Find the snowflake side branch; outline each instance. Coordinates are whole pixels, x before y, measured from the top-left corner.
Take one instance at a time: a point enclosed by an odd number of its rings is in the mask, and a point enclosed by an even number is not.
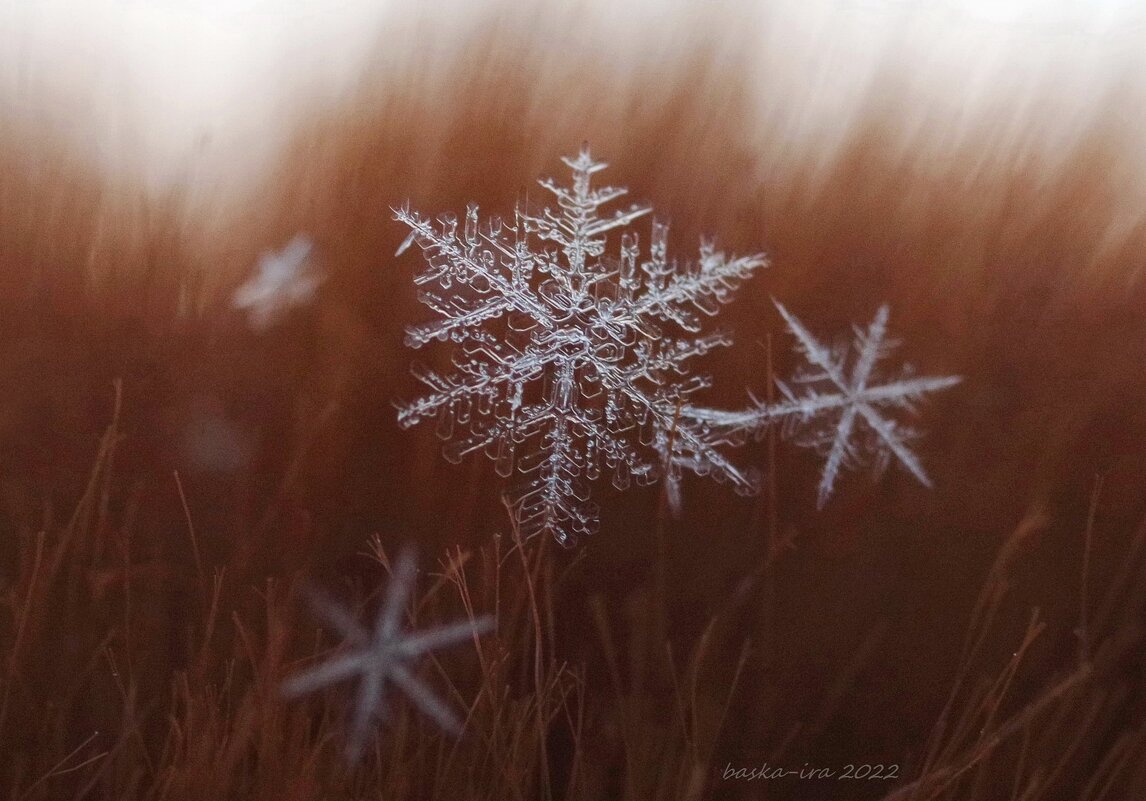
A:
[[[831,351],[820,344],[803,325],[801,321],[792,314],[780,303],[773,298],[774,304],[783,318],[790,332],[797,340],[799,349],[811,364],[823,370],[825,375],[840,389],[846,392],[848,388],[847,382],[842,373],[841,367]]]
[[[542,326],[552,327],[555,323],[548,308],[529,293],[524,292],[494,268],[495,261],[484,265],[460,247],[455,233],[438,233],[427,219],[412,213],[406,208],[392,209],[396,220],[405,224],[412,229],[413,242],[426,254],[433,252],[458,271],[460,279],[470,283],[476,279],[483,279],[490,284],[490,288],[506,303],[529,316]],[[440,280],[445,270],[430,272],[423,276],[423,281]],[[448,319],[443,322],[443,334],[455,326],[452,320]],[[476,216],[476,207],[472,207],[472,215]],[[427,261],[432,264],[432,259],[427,254]],[[476,250],[476,244],[468,249]]]
[[[743,495],[753,495],[760,489],[759,479],[754,472],[741,470],[719,451],[716,445],[697,435],[688,428],[679,426],[665,439],[671,438],[673,445],[673,452],[667,456],[700,476],[710,475],[718,480],[729,482],[737,493]]]
[[[685,308],[689,305],[700,310],[707,316],[714,316],[721,306],[730,301],[732,293],[757,270],[769,266],[769,260],[762,254],[727,259],[721,254],[711,254],[707,259],[703,259],[698,273],[673,275],[662,290],[655,292],[647,292],[632,305],[632,314],[637,318],[649,314],[675,322],[688,331],[699,330],[699,320]]]
[[[726,334],[719,332],[713,334],[688,340],[673,340],[658,348],[647,348],[643,350],[639,359],[625,371],[625,379],[630,383],[640,378],[653,379],[660,373],[670,370],[685,376],[684,363],[690,359],[703,356],[716,349],[730,345],[733,340]]]
[[[398,403],[399,423],[403,428],[409,428],[451,406],[456,403],[481,396],[494,396],[500,388],[529,381],[539,376],[544,367],[544,362],[536,358],[524,358],[511,363],[501,363],[500,369],[490,370],[487,366],[469,367],[472,371],[464,380],[454,376],[445,376],[415,364],[414,375],[434,391],[430,394],[410,403]]]
[[[458,302],[448,303],[436,295],[427,292],[419,293],[419,299],[426,305],[444,316],[454,314],[441,321],[436,321],[408,327],[406,332],[405,343],[408,347],[416,348],[435,340],[444,341],[455,331],[476,330],[486,321],[500,317],[512,309],[512,303],[501,297],[495,297],[467,308]]]

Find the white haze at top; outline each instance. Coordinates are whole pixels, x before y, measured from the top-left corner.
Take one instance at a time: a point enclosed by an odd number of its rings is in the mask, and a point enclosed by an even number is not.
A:
[[[1146,0],[757,0],[751,3],[666,0],[589,1],[581,3],[520,3],[512,9],[533,21],[555,71],[569,51],[590,52],[621,70],[684,53],[701,38],[722,44],[729,56],[747,56],[759,87],[757,117],[765,161],[818,153],[826,160],[864,110],[879,102],[889,77],[912,98],[911,113],[901,119],[903,147],[932,148],[937,159],[979,126],[993,126],[996,145],[1055,151],[1077,136],[1107,99],[1106,89],[1133,90],[1118,106],[1127,124],[1145,127]],[[487,3],[459,0],[429,4],[358,0],[6,0],[0,7],[0,114],[62,133],[86,149],[106,169],[141,177],[156,191],[177,185],[218,210],[221,198],[238,198],[271,162],[302,112],[313,113],[355,89],[367,68],[391,67],[382,74],[400,77],[402,64],[418,50],[449,66],[451,49],[491,6]],[[1127,166],[1138,185],[1143,160]]]

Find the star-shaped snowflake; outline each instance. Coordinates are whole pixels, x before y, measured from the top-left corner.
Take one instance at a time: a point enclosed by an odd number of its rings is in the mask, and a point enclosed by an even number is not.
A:
[[[415,348],[437,340],[454,342],[453,372],[445,375],[420,367],[414,373],[430,390],[421,399],[399,405],[398,421],[405,428],[436,417],[448,460],[455,461],[481,450],[496,461],[498,474],[508,478],[516,469],[529,478],[513,492],[516,524],[525,537],[546,531],[563,543],[597,528],[597,508],[588,501],[588,484],[607,472],[618,489],[653,482],[667,471],[671,483],[682,466],[727,482],[746,494],[756,489],[754,476],[737,468],[680,409],[710,380],[690,373],[688,361],[731,342],[723,333],[696,336],[705,317],[714,316],[744,280],[767,263],[762,255],[728,257],[703,240],[695,264],[668,260],[666,225],[653,221],[648,257],[641,261],[638,233],[626,229],[614,256],[606,256],[606,233],[630,227],[652,209],[637,205],[602,215],[602,208],[625,194],[623,187],[592,187],[592,176],[606,167],[583,148],[578,157],[562,159],[572,172],[572,186],[540,181],[558,203],[535,214],[518,207],[511,223],[496,217],[480,224],[476,205],[470,205],[461,227],[454,215],[441,215],[437,225],[407,208],[395,209],[396,218],[411,229],[398,254],[416,243],[428,265],[416,279],[420,299],[441,319],[408,329],[406,343]]]
[[[800,407],[794,418],[804,423],[815,418],[819,425],[797,435],[798,442],[815,448],[826,456],[818,489],[818,506],[822,507],[832,492],[837,476],[842,469],[873,461],[881,472],[893,457],[921,483],[929,487],[931,483],[919,459],[909,447],[909,442],[920,434],[885,415],[885,410],[903,409],[914,413],[914,405],[924,394],[949,388],[961,381],[959,377],[913,377],[906,371],[895,378],[872,385],[876,365],[895,345],[886,339],[889,306],[882,305],[867,330],[856,329],[853,349],[855,357],[848,372],[846,352],[833,351],[817,341],[795,316],[777,301],[776,306],[811,367],[794,380],[804,385],[802,394],[783,382],[777,382],[786,400]]]
[[[790,381],[775,380],[783,399],[773,404],[757,403],[756,408],[740,413],[687,407],[683,414],[708,423],[719,441],[730,441],[738,432],[759,434],[772,424],[783,424],[785,434],[798,444],[814,448],[825,457],[817,495],[817,506],[822,508],[832,494],[838,475],[844,470],[872,463],[881,472],[893,458],[925,486],[932,485],[917,455],[908,447],[919,432],[896,421],[888,413],[896,411],[916,412],[916,404],[927,393],[946,389],[960,382],[960,376],[915,377],[908,367],[891,377],[877,377],[876,366],[896,344],[887,339],[888,306],[882,306],[866,330],[855,328],[855,340],[847,346],[831,348],[818,341],[795,315],[778,302],[774,302],[807,363]]]
[[[312,264],[313,243],[309,237],[300,234],[296,236],[278,253],[264,253],[259,261],[258,273],[238,288],[232,297],[232,307],[247,311],[250,324],[256,331],[263,331],[273,325],[290,309],[310,302],[324,278]]]
[[[493,629],[495,621],[488,616],[422,631],[404,631],[400,624],[415,580],[416,560],[412,549],[404,549],[396,560],[383,604],[379,607],[373,631],[367,631],[345,607],[317,592],[311,592],[311,601],[316,613],[341,634],[349,648],[345,653],[288,679],[282,686],[282,693],[289,698],[312,692],[332,684],[356,678],[359,682],[346,748],[347,759],[353,764],[363,755],[373,725],[386,721],[387,711],[383,697],[386,681],[392,681],[428,716],[449,733],[460,735],[462,727],[456,716],[410,668],[409,663],[429,651],[469,640]]]

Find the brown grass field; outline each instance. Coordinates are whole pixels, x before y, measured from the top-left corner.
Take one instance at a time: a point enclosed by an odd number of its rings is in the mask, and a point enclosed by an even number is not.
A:
[[[66,133],[0,115],[0,796],[14,800],[621,799],[913,799],[1129,801],[1146,797],[1146,231],[1141,186],[1122,168],[1142,138],[1121,110],[1140,100],[1131,88],[1110,91],[1083,135],[1053,156],[987,121],[936,158],[905,130],[919,100],[891,70],[827,158],[744,112],[754,89],[731,56],[708,43],[620,81],[614,65],[586,50],[556,68],[510,16],[476,30],[448,64],[383,65],[338,105],[300,115],[290,147],[234,214],[202,215],[178,190],[157,194],[92,165]],[[856,473],[822,512],[815,511],[816,457],[773,438],[745,446],[736,458],[767,470],[765,491],[751,499],[699,479],[686,482],[684,516],[667,518],[656,488],[617,493],[601,481],[602,531],[570,550],[545,540],[516,541],[489,461],[444,462],[431,426],[400,432],[391,401],[416,396],[411,360],[445,364],[447,351],[404,349],[403,327],[427,318],[411,283],[418,256],[392,257],[404,234],[389,210],[406,199],[423,211],[463,210],[470,199],[503,214],[585,139],[612,165],[607,176],[673,219],[671,246],[684,255],[706,231],[733,252],[767,251],[772,261],[721,315],[738,344],[706,359],[717,383],[705,400],[734,409],[791,365],[787,338],[770,298],[780,298],[818,331],[843,333],[888,300],[903,354],[926,373],[963,375],[963,383],[924,405],[922,454],[936,486],[929,491],[895,468],[877,481]],[[466,718],[461,739],[447,738],[403,700],[355,769],[341,759],[348,687],[284,702],[280,682],[338,643],[310,615],[299,591],[313,583],[366,611],[378,603],[392,553],[417,542],[423,570],[410,617],[417,625],[494,613],[498,632],[424,660],[419,675]],[[314,303],[260,335],[226,301],[262,251],[282,246],[297,230],[311,232],[329,277]],[[232,469],[202,469],[183,445],[188,428],[211,424],[239,433],[243,455]],[[766,765],[798,769],[884,764],[895,779],[727,779],[728,770]]]

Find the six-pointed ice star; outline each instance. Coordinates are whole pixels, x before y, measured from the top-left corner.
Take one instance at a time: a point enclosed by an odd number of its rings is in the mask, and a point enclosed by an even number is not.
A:
[[[385,682],[390,679],[427,715],[447,731],[456,735],[461,733],[461,724],[448,707],[434,695],[433,691],[408,668],[408,663],[426,652],[473,638],[492,629],[495,621],[488,616],[418,632],[402,630],[400,621],[413,586],[417,562],[411,549],[405,549],[396,561],[383,603],[379,609],[372,634],[363,628],[347,609],[328,598],[313,592],[311,600],[317,614],[341,633],[351,650],[289,679],[282,685],[282,693],[289,699],[344,680],[360,677],[346,750],[348,761],[355,763],[366,748],[372,723],[384,721],[386,716],[383,694]]]
[[[309,302],[324,278],[312,265],[313,242],[308,236],[300,234],[296,236],[278,253],[264,253],[260,259],[258,273],[238,288],[231,299],[234,308],[247,310],[251,326],[259,332],[274,324],[289,309]]]
[[[681,262],[668,256],[668,225],[653,220],[645,259],[633,224],[653,211],[650,206],[636,205],[608,210],[627,191],[622,187],[593,185],[594,176],[608,166],[592,157],[586,144],[577,156],[562,159],[572,173],[571,186],[544,179],[540,184],[557,199],[556,206],[533,211],[519,205],[512,222],[494,216],[481,222],[476,204],[469,206],[463,223],[454,215],[439,216],[437,224],[407,207],[394,208],[395,218],[411,229],[397,254],[416,244],[427,265],[414,281],[423,287],[418,298],[441,318],[407,329],[407,344],[418,348],[435,341],[454,342],[453,370],[444,374],[416,365],[415,374],[430,391],[413,402],[398,404],[398,421],[405,429],[436,418],[446,458],[456,463],[471,453],[486,453],[506,479],[516,472],[529,477],[510,491],[516,531],[525,537],[547,532],[564,545],[596,530],[600,515],[589,494],[593,482],[610,472],[617,490],[658,480],[662,466],[672,495],[682,468],[725,481],[746,495],[757,489],[754,472],[738,469],[717,444],[678,412],[683,403],[709,386],[709,377],[692,372],[692,361],[732,342],[720,332],[698,335],[706,321],[732,300],[737,288],[768,263],[763,254],[728,256],[703,239],[695,262]],[[609,255],[608,233],[622,231],[619,250]]]
[[[818,342],[796,317],[778,302],[774,302],[791,332],[797,339],[800,349],[814,369],[801,375],[797,380],[809,386],[809,390],[800,396],[783,382],[776,381],[787,403],[799,418],[813,418],[829,410],[836,410],[835,424],[803,438],[806,444],[816,445],[827,454],[818,490],[818,505],[822,507],[830,495],[840,468],[872,456],[885,463],[892,455],[926,487],[931,483],[920,461],[907,445],[917,433],[880,413],[881,406],[912,410],[913,403],[926,393],[948,388],[962,380],[957,376],[916,378],[904,375],[893,381],[871,386],[875,365],[892,345],[885,340],[889,313],[888,305],[881,306],[866,332],[857,328],[854,349],[857,354],[849,376],[845,370],[846,352],[836,352]],[[857,443],[861,421],[875,438]],[[815,387],[816,383],[827,385],[827,393]]]
[[[932,486],[920,461],[908,445],[919,433],[893,419],[887,412],[902,411],[915,413],[915,404],[927,393],[948,388],[962,380],[959,376],[915,377],[907,367],[891,378],[876,376],[876,364],[895,345],[886,339],[889,308],[883,305],[866,331],[856,327],[854,343],[846,347],[831,348],[820,343],[794,314],[774,301],[808,364],[788,382],[774,380],[783,398],[771,404],[757,401],[754,409],[734,412],[690,406],[680,410],[683,417],[708,425],[710,440],[723,443],[750,435],[760,436],[771,425],[783,424],[785,435],[804,446],[813,447],[825,457],[818,490],[817,506],[822,508],[831,495],[839,472],[873,460],[881,470],[893,457],[925,486]],[[849,352],[856,354],[849,373]]]

